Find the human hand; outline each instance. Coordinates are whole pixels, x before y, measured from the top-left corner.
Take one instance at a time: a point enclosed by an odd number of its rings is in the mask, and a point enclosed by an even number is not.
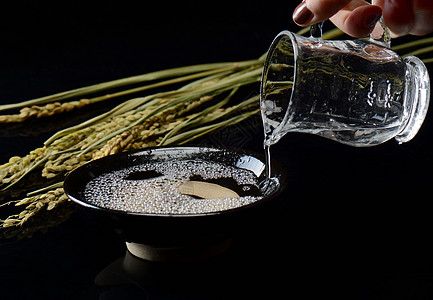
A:
[[[373,0],[373,5],[363,0],[304,0],[295,10],[293,14],[293,20],[299,25],[304,27],[330,19],[335,25],[348,34],[355,37],[364,37],[369,35],[382,15],[385,23],[388,27],[393,37],[396,37],[408,34],[419,35],[424,35],[433,32],[433,0]]]

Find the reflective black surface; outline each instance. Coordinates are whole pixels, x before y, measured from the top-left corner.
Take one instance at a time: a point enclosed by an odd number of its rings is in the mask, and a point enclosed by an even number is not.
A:
[[[16,299],[321,299],[326,297],[334,299],[433,299],[433,245],[431,236],[433,220],[431,211],[433,132],[432,118],[430,112],[421,130],[412,142],[400,146],[392,141],[373,148],[356,149],[310,135],[292,134],[271,149],[273,156],[285,166],[289,177],[288,187],[276,202],[271,216],[257,220],[254,226],[236,235],[228,252],[213,259],[196,263],[156,264],[138,261],[126,254],[125,245],[115,233],[104,228],[81,210],[76,211],[69,220],[45,233],[40,233],[31,238],[18,241],[0,241],[0,298]],[[296,30],[290,18],[295,3],[242,3],[232,4],[215,3],[211,10],[203,4],[191,2],[153,4],[145,8],[129,3],[106,3],[97,7],[76,3],[41,3],[24,5],[20,2],[4,9],[1,30],[3,38],[0,79],[0,99],[2,103],[24,100],[94,83],[164,68],[205,62],[250,59],[260,56],[267,48],[275,35],[282,29]],[[5,162],[12,155],[22,155],[41,144],[53,131],[83,119],[82,112],[40,122],[14,126],[0,125],[1,161]],[[200,143],[241,147],[258,152],[262,151],[260,119],[251,119],[240,125],[224,129],[204,139]],[[85,111],[88,116],[103,111],[110,104],[102,104]]]

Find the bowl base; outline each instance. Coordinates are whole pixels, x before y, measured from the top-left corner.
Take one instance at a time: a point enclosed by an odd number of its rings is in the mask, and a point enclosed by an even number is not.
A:
[[[202,260],[211,258],[221,254],[228,250],[231,244],[232,239],[229,236],[223,239],[207,241],[201,241],[181,245],[169,246],[149,245],[131,242],[126,242],[127,249],[130,253],[139,258],[144,260],[156,262],[180,262],[189,261],[187,262]]]

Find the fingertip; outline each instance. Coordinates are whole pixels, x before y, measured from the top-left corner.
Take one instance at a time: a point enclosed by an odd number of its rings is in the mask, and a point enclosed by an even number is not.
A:
[[[296,8],[293,13],[292,18],[294,22],[298,25],[302,26],[306,26],[310,22],[313,17],[313,13],[309,10],[306,4],[306,1],[302,1]]]
[[[378,21],[380,20],[382,11],[380,7],[373,5],[364,5],[356,8],[352,11],[341,11],[338,13],[331,19],[336,26],[346,33],[356,38],[360,38],[368,36],[374,29]]]
[[[410,1],[385,1],[383,8],[383,16],[385,21],[390,31],[394,34],[392,35],[397,37],[405,35],[409,33],[414,22],[414,15]]]

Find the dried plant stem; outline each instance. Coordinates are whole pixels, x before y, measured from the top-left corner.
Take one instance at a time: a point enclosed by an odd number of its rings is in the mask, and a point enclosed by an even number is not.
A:
[[[22,158],[16,157],[11,158],[9,162],[0,167],[0,174],[1,184],[6,185],[3,189],[9,189],[15,184],[25,179],[27,175],[34,171],[39,170],[42,177],[59,180],[54,185],[40,189],[32,193],[32,196],[21,200],[12,201],[5,204],[18,206],[27,205],[19,214],[13,215],[4,220],[0,228],[21,232],[25,226],[27,235],[33,232],[24,225],[31,219],[35,222],[49,210],[53,210],[66,199],[62,191],[59,187],[65,174],[89,161],[125,150],[167,144],[171,144],[176,141],[180,143],[189,141],[202,135],[225,126],[241,121],[251,115],[252,111],[212,124],[216,120],[224,118],[237,111],[241,112],[252,103],[251,99],[245,101],[248,105],[237,105],[223,109],[240,87],[260,81],[261,70],[258,65],[249,64],[242,68],[206,74],[176,90],[169,91],[132,99],[122,103],[110,111],[83,123],[59,132],[45,142],[43,147],[38,148]],[[224,93],[228,93],[226,97],[212,105],[193,113],[191,112]],[[254,101],[258,106],[258,97]],[[41,228],[41,224],[32,228]],[[181,134],[181,139],[174,139]]]
[[[161,136],[155,139],[154,137],[159,134],[169,132],[179,124],[189,119],[198,120],[199,113],[193,114],[176,119],[168,118],[169,121],[164,125],[157,124],[153,123],[151,126],[141,125],[136,126],[107,142],[105,146],[99,150],[97,149],[87,156],[82,156],[82,161],[75,156],[68,157],[69,153],[63,153],[55,160],[62,163],[56,165],[47,163],[45,169],[56,176],[65,171],[76,168],[82,163],[111,154],[114,154],[133,147],[139,142],[139,147],[144,147],[155,146],[157,143],[166,145],[176,143],[181,144],[218,129],[241,121],[258,112],[257,108],[252,111],[241,113],[244,109],[248,109],[253,104],[257,105],[258,95],[237,105],[224,109],[214,106],[215,110],[206,110],[206,115],[202,115],[203,118],[199,125],[189,131],[183,132],[168,139],[167,138],[163,144]],[[4,220],[0,228],[9,229],[8,233],[31,235],[36,229],[46,228],[40,224],[31,228],[26,227],[25,231],[20,230],[27,223],[30,218],[36,222],[44,212],[53,210],[58,207],[63,203],[68,201],[61,187],[61,182],[58,183],[46,188],[41,189],[33,193],[31,197],[6,203],[8,205],[22,206],[27,205],[19,214],[13,215]],[[227,120],[214,124],[206,125],[206,122],[211,122],[230,114],[237,111],[239,115]],[[149,131],[157,131],[152,134],[142,135],[145,130]],[[208,99],[202,101],[208,101]]]
[[[430,37],[426,38],[421,38],[413,41],[391,47],[395,51],[402,52],[408,49],[418,48],[425,45],[433,44],[433,37]]]
[[[32,236],[33,233],[40,230],[45,231],[50,227],[57,225],[67,219],[74,210],[74,208],[68,198],[64,193],[63,188],[54,188],[45,193],[33,196],[11,203],[18,207],[23,207],[23,210],[17,214],[11,215],[4,220],[1,220],[2,224],[0,228],[2,231],[4,237],[12,237],[16,236],[21,237],[27,237]],[[53,211],[57,211],[54,218],[49,217]]]
[[[0,123],[12,123],[21,122],[34,117],[39,118],[70,111],[91,104],[152,89],[192,80],[226,72],[235,72],[236,70],[246,68],[250,66],[257,65],[258,60],[251,60],[237,63],[224,63],[200,65],[172,69],[141,75],[92,86],[55,95],[36,99],[16,104],[4,105],[0,105],[0,111],[5,110],[20,108],[24,105],[28,105],[32,104],[21,109],[19,114],[5,115],[0,115]],[[87,99],[62,103],[57,101],[85,95],[92,94],[106,90],[152,80],[157,80],[179,75],[182,74],[182,76],[138,87],[112,93]],[[44,106],[39,106],[36,104],[44,104],[49,103]],[[160,75],[155,77],[155,73]]]
[[[164,70],[107,82],[18,103],[0,106],[0,111],[20,109],[20,113],[0,116],[0,123],[15,122],[23,122],[32,118],[38,118],[62,113],[101,101],[145,92],[154,88],[183,83],[182,87],[157,93],[138,95],[134,98],[124,101],[109,111],[77,125],[57,132],[40,147],[22,157],[12,156],[8,162],[0,166],[0,188],[7,190],[19,182],[24,182],[29,174],[37,173],[43,178],[50,179],[49,185],[32,192],[24,199],[12,200],[0,205],[22,209],[19,213],[11,215],[0,221],[0,229],[7,236],[27,236],[38,230],[43,230],[64,220],[73,211],[73,207],[62,190],[62,183],[65,175],[86,162],[123,151],[159,145],[169,145],[182,144],[219,129],[242,121],[259,112],[258,106],[259,96],[254,96],[236,105],[228,106],[240,87],[259,82],[266,53],[257,59],[240,62],[205,64]],[[394,47],[395,50],[403,52],[407,55],[433,53],[433,38],[427,38]],[[322,37],[328,39],[337,37],[343,33],[336,29],[326,32]],[[424,63],[433,62],[433,58],[425,58]],[[310,29],[304,29],[298,34],[306,34]]]
[[[402,58],[404,58],[408,56],[417,56],[433,52],[433,46],[429,46],[427,47],[421,48],[410,52],[404,55],[402,55]]]
[[[50,103],[42,107],[38,106],[25,107],[21,109],[19,114],[5,115],[0,115],[0,123],[14,123],[23,122],[31,118],[39,118],[53,115],[71,111],[78,108],[81,108],[91,103],[90,99],[80,99],[82,100],[63,103],[58,102]]]
[[[0,105],[0,111],[15,109],[19,109],[25,107],[61,101],[67,99],[74,98],[115,88],[146,82],[173,77],[183,76],[189,74],[202,72],[217,69],[222,69],[230,67],[234,68],[241,67],[243,64],[256,63],[255,59],[250,61],[238,62],[231,63],[233,62],[216,63],[204,64],[168,69],[120,79],[98,84],[63,92],[48,96],[12,104]]]

